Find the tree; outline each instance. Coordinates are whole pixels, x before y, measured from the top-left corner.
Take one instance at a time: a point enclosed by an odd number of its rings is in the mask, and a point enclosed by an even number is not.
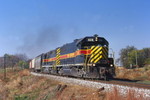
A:
[[[145,57],[145,61],[144,64],[150,64],[150,48],[143,48],[143,52]]]
[[[18,54],[14,55],[6,54],[5,53],[4,57],[2,57],[0,57],[0,64],[1,62],[0,66],[3,67],[4,65],[4,59],[5,56],[5,65],[7,67],[12,67],[12,70],[14,66],[21,65],[20,68],[22,65],[23,64],[19,62],[23,62],[24,64],[23,63],[24,67],[27,67],[28,63],[28,57],[24,54]]]
[[[147,58],[144,63],[146,64],[150,64],[150,58]]]
[[[150,64],[150,48],[144,48],[140,50],[138,50],[133,46],[128,46],[125,48],[121,49],[120,54],[120,58],[119,59],[124,67],[129,68],[131,68],[133,66],[139,67],[137,66],[142,67],[146,64]]]
[[[17,54],[15,55],[19,60],[17,65],[22,68],[28,68],[29,66],[28,57],[24,54]]]
[[[129,68],[131,63],[130,58],[131,60],[130,56],[130,52],[134,50],[138,50],[133,46],[128,46],[125,48],[121,49],[119,56],[120,54],[120,58],[119,59],[124,67]]]
[[[144,48],[141,50],[139,50],[139,60],[138,61],[140,66],[142,66],[146,64],[150,64],[150,48]]]
[[[145,58],[150,58],[150,48],[143,48],[143,50]]]

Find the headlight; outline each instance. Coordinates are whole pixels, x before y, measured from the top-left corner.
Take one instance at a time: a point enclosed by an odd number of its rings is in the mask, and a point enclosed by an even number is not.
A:
[[[113,67],[113,64],[110,64],[111,67]]]
[[[95,66],[95,64],[92,65]]]

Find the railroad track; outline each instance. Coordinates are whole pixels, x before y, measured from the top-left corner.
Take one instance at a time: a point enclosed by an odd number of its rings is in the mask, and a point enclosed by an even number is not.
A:
[[[128,80],[120,79],[113,79],[109,81],[97,80],[95,81],[98,82],[110,84],[113,84],[125,86],[134,87],[148,89],[150,89],[150,84],[136,83],[137,81]]]
[[[115,78],[108,81],[93,79],[84,79],[86,78],[82,79],[84,78],[80,78],[65,76],[55,75],[53,76],[63,77],[72,78],[82,80],[90,81],[103,83],[108,84],[112,84],[126,86],[139,88],[150,89],[150,84],[136,83],[138,81],[134,80],[122,79]],[[45,74],[47,75],[51,75],[49,74]],[[44,74],[45,75],[44,73],[41,74]]]

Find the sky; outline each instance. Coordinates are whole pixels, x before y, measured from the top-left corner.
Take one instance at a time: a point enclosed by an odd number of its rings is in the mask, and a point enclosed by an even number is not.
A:
[[[92,36],[97,33],[100,37],[103,37],[109,41],[109,46],[115,53],[115,58],[119,58],[119,53],[121,49],[127,46],[134,46],[138,49],[147,48],[145,47],[150,47],[150,0],[0,0],[0,56],[3,56],[5,53],[10,54],[25,53],[30,59],[39,55],[39,54],[47,52],[63,45],[71,42],[75,39],[82,38],[86,36]]]

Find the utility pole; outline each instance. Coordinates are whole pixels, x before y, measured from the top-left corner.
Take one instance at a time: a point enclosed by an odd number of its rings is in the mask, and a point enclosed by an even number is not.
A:
[[[13,71],[14,64],[13,55],[11,58],[11,65]]]
[[[6,79],[6,55],[4,55],[4,79]]]
[[[137,55],[137,50],[135,53],[136,64],[136,68],[138,66]]]

